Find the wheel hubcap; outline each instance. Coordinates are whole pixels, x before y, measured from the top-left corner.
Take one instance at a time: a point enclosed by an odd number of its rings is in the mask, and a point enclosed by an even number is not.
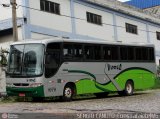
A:
[[[130,94],[132,91],[132,85],[130,84],[128,84],[126,88],[128,93]]]
[[[72,90],[70,88],[66,88],[65,92],[65,96],[69,98],[72,96]]]

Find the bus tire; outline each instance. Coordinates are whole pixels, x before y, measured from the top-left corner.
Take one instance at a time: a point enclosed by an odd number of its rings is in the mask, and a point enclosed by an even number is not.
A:
[[[74,93],[74,87],[73,86],[68,84],[68,86],[67,84],[64,88],[62,99],[64,101],[72,101],[72,100]]]
[[[129,80],[128,80],[125,85],[125,89],[123,91],[119,91],[118,94],[121,96],[129,96],[133,95],[134,90],[134,86],[133,81]]]
[[[129,80],[126,82],[126,83],[124,92],[125,96],[129,96],[133,95],[134,90],[134,86],[133,81]]]

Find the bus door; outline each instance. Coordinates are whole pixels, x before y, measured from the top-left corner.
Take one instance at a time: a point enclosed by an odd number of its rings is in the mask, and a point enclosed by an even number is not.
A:
[[[61,47],[60,43],[51,43],[47,45],[45,60],[45,73],[46,83],[44,83],[48,86],[45,86],[45,92],[49,92],[48,93],[49,96],[56,95],[57,91],[57,87],[60,87],[56,85],[58,85],[56,76],[55,76],[58,71],[61,61],[60,54],[61,54],[61,50],[60,46]]]

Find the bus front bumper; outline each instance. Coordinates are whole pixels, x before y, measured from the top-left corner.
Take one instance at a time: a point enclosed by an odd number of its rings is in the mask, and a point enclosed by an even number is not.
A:
[[[38,86],[40,87],[28,87],[24,88],[20,87],[8,87],[6,88],[7,94],[8,96],[12,96],[27,97],[44,97],[44,87],[42,86]]]

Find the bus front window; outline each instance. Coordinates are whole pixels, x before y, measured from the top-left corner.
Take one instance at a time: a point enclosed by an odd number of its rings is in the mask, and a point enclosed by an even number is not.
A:
[[[43,60],[43,54],[42,56],[43,50],[42,45],[38,45],[36,44],[34,45],[26,45],[24,49],[25,49],[24,52],[24,66],[22,72],[22,74],[29,76],[34,75],[38,75],[42,74],[42,66],[43,62],[42,58]]]
[[[34,76],[41,75],[43,72],[43,60],[44,46],[41,44],[27,44],[25,45],[17,45],[11,46],[11,52],[9,58],[8,70],[7,72],[12,75],[16,75],[16,74],[20,76]]]
[[[24,47],[24,45],[18,45],[16,46],[11,46],[11,49],[9,61],[8,72],[14,74],[20,74],[21,73],[22,59]]]

